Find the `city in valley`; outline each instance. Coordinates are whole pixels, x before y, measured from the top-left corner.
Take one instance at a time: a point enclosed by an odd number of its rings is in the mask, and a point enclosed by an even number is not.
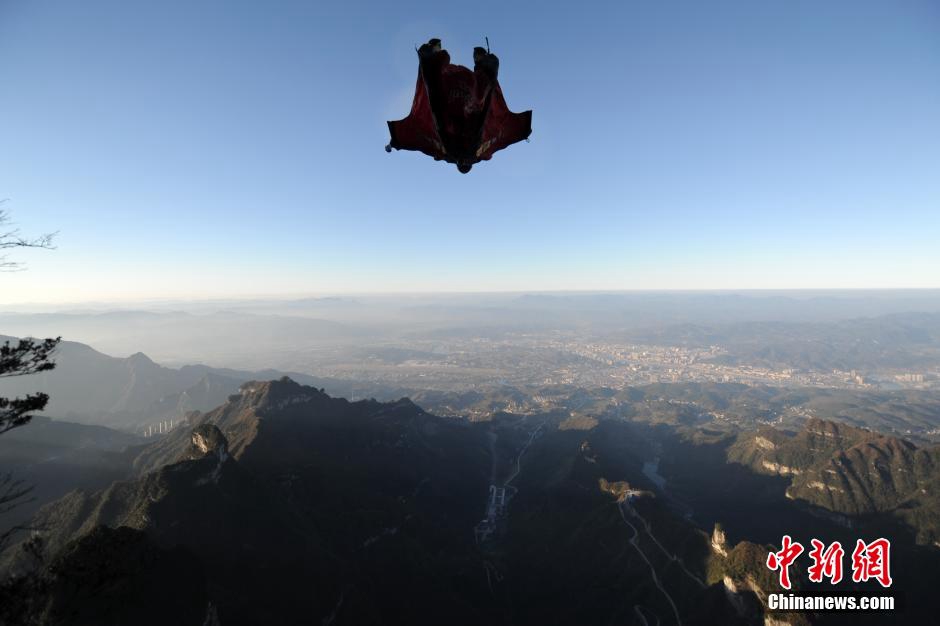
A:
[[[797,387],[802,386],[850,389],[936,389],[940,383],[940,367],[912,371],[896,368],[829,370],[725,362],[730,352],[719,345],[697,348],[660,345],[619,343],[552,336],[521,335],[500,339],[481,338],[447,341],[415,341],[407,345],[387,344],[357,349],[356,353],[363,356],[355,361],[327,352],[309,360],[301,358],[289,362],[291,367],[325,376],[443,390],[471,389],[499,383],[517,385],[565,385],[620,388],[657,383],[715,382]],[[404,358],[395,358],[409,352],[421,355]]]

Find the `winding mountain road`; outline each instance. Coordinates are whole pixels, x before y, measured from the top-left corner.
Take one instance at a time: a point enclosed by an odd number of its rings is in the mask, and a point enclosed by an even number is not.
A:
[[[650,609],[637,604],[633,608],[639,619],[643,622],[644,626],[650,626],[649,622],[646,617],[643,611],[645,610],[650,612],[656,620],[655,626],[660,626],[660,620],[658,616]]]
[[[521,462],[522,458],[534,440],[538,433],[545,424],[543,421],[530,435],[528,440],[519,453],[516,460],[516,466],[514,470],[504,482],[504,487],[509,486],[512,481],[517,477],[521,470]]]
[[[676,554],[669,553],[661,543],[656,538],[652,532],[650,523],[644,518],[632,507],[630,509],[631,515],[639,519],[643,526],[647,534],[650,538],[659,548],[666,557],[678,564],[685,574],[703,589],[707,587],[704,581],[688,570],[681,558]]]
[[[628,521],[623,509],[626,503],[620,502],[618,505],[618,509],[625,524],[633,530],[634,535],[629,541],[637,551],[650,568],[651,577],[655,585],[667,599],[674,613],[677,625],[681,626],[681,619],[679,615],[677,607],[672,598],[661,583],[655,570],[651,562],[640,547],[638,541],[639,532],[635,526],[629,521]]]

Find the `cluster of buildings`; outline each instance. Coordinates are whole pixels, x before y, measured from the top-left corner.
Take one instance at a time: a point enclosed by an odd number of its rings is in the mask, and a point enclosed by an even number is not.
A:
[[[877,388],[887,383],[905,386],[929,385],[937,377],[915,372],[870,372],[783,367],[742,362],[720,345],[701,347],[641,344],[580,338],[574,335],[527,334],[496,338],[452,339],[418,342],[412,348],[439,358],[414,358],[394,363],[367,359],[316,367],[318,375],[350,380],[365,380],[404,387],[445,391],[471,390],[498,384],[513,386],[564,385],[617,388],[662,383],[733,383],[792,387]],[[513,407],[522,413],[528,407]]]
[[[474,530],[477,543],[481,543],[487,539],[494,531],[498,520],[503,517],[507,503],[506,487],[499,487],[495,485],[490,485],[489,490],[489,497],[487,506],[486,515],[477,525]]]

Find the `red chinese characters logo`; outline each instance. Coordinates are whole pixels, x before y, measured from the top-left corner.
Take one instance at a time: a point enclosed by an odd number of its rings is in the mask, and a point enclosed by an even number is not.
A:
[[[789,574],[789,567],[804,550],[803,546],[797,542],[792,542],[790,535],[784,535],[782,541],[782,549],[777,553],[772,552],[768,554],[767,561],[767,567],[772,570],[779,570],[779,582],[781,587],[785,589],[790,589],[791,585]]]
[[[842,565],[842,560],[844,553],[841,543],[837,541],[826,547],[824,543],[815,538],[810,540],[813,548],[808,554],[814,563],[807,569],[810,582],[821,583],[825,577],[830,579],[830,583],[834,585],[840,582],[843,576]]]
[[[859,538],[852,554],[852,580],[857,583],[874,579],[886,588],[891,586],[893,581],[890,574],[890,540],[880,538],[868,543]],[[834,586],[843,580],[843,558],[845,553],[840,542],[836,541],[827,547],[823,541],[813,538],[811,542],[812,548],[808,554],[812,562],[808,570],[808,577],[811,582],[820,583],[827,577]],[[766,563],[768,568],[774,571],[779,571],[779,583],[782,588],[791,589],[789,568],[804,551],[802,544],[793,541],[789,535],[784,535],[782,539],[782,547],[779,552],[769,552]]]
[[[857,540],[856,547],[852,554],[853,582],[864,582],[874,578],[884,587],[889,587],[892,583],[890,572],[890,540],[880,538],[867,544],[861,539]]]

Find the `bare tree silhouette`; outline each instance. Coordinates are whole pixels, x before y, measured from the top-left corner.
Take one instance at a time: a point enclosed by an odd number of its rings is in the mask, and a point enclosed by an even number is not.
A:
[[[51,357],[61,338],[50,338],[39,340],[24,337],[13,344],[7,340],[0,348],[0,378],[29,375],[51,370],[55,367]],[[0,397],[0,434],[28,423],[35,412],[43,410],[50,399],[46,393],[38,392],[15,398]],[[26,238],[20,235],[19,230],[10,226],[9,214],[0,208],[0,272],[23,269],[21,262],[9,260],[5,251],[17,248],[32,248],[51,249],[54,234],[47,234],[32,238]],[[26,502],[33,487],[7,473],[0,476],[0,515],[7,513],[17,506]],[[13,533],[23,528],[15,527],[0,534],[0,552],[5,547]]]
[[[23,237],[18,229],[12,226],[9,214],[5,209],[0,208],[0,271],[16,271],[25,268],[22,262],[9,260],[7,250],[18,248],[54,249],[53,240],[57,233],[48,233],[32,238]],[[1,206],[6,200],[0,200]]]

